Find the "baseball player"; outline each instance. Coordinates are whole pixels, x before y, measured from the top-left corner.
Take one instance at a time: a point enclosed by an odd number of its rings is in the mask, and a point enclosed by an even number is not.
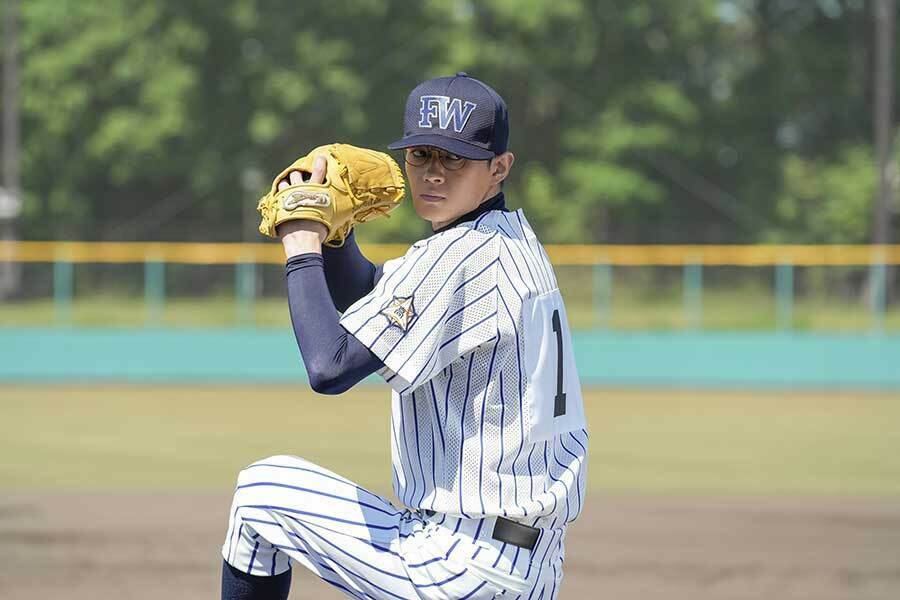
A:
[[[460,73],[420,83],[408,97],[403,138],[388,147],[404,151],[405,171],[416,213],[431,224],[434,234],[413,244],[405,255],[376,267],[361,254],[351,230],[338,248],[323,243],[332,234],[327,224],[309,219],[293,219],[276,226],[287,256],[286,275],[293,328],[314,391],[338,395],[374,372],[392,387],[391,440],[394,491],[401,502],[397,505],[322,467],[295,456],[272,456],[240,471],[223,548],[222,597],[232,600],[288,598],[292,565],[297,562],[354,599],[478,599],[499,597],[553,600],[561,587],[566,528],[580,513],[584,503],[588,437],[566,312],[550,262],[522,210],[508,210],[501,189],[515,158],[508,150],[508,109],[500,96],[483,82]],[[333,176],[329,163],[319,155],[308,172],[287,171],[275,191],[323,185]]]

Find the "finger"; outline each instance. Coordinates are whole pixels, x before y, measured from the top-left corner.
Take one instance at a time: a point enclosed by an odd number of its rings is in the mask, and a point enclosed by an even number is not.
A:
[[[290,184],[295,185],[299,184],[303,182],[303,178],[301,172],[295,170],[290,172],[289,175]]]
[[[282,190],[290,185],[287,180],[283,179],[278,183],[277,189],[280,190],[278,191]]]
[[[320,155],[315,158],[313,168],[312,175],[310,179],[311,183],[321,184],[324,183],[327,166],[327,162],[324,156]]]

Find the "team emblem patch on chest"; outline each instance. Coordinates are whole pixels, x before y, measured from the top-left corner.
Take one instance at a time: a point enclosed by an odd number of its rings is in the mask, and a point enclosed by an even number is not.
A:
[[[396,297],[388,303],[388,305],[380,312],[387,317],[390,324],[398,327],[406,332],[410,323],[415,316],[415,311],[413,305],[413,297],[404,298]]]

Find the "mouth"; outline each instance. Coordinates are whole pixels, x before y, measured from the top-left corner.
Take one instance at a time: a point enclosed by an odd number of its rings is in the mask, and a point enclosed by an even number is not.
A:
[[[442,201],[446,199],[446,197],[442,195],[429,193],[420,193],[419,196],[420,199],[426,202],[438,202]]]

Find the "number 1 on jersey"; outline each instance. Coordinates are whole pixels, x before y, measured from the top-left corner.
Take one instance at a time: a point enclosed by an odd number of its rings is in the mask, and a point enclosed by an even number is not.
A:
[[[565,308],[559,290],[555,289],[539,296],[527,299],[523,305],[523,327],[525,342],[525,364],[531,384],[527,389],[528,440],[533,443],[551,440],[563,433],[584,429],[585,421],[582,397]]]
[[[566,412],[566,395],[563,390],[563,351],[562,328],[559,315],[559,309],[554,309],[552,316],[552,327],[557,339],[557,383],[554,407],[554,417],[563,416]]]

